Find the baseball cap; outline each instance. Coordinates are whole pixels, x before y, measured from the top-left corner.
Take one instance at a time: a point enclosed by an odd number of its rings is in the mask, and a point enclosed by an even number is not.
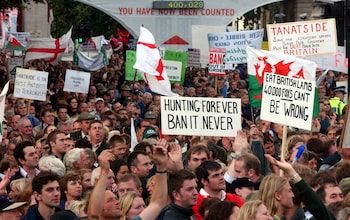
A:
[[[27,203],[25,202],[10,202],[7,198],[1,197],[0,198],[0,212],[1,212],[9,211],[23,206]]]
[[[346,196],[346,195],[350,190],[350,177],[345,177],[347,178],[343,178],[339,183],[339,187],[341,190],[344,196]]]
[[[95,118],[95,116],[87,112],[84,112],[80,114],[78,118],[78,121],[85,120],[94,120]]]
[[[150,126],[148,126],[144,131],[142,137],[142,139],[151,138],[153,136],[159,136],[159,134],[156,130],[156,129]]]
[[[100,101],[104,102],[104,99],[99,97],[100,98],[96,98],[95,103],[99,102]]]
[[[340,86],[338,87],[333,88],[333,92],[336,93],[337,92],[341,92],[345,94],[346,94],[345,88],[346,90],[345,86]]]
[[[144,116],[144,119],[156,119],[157,118],[156,114],[152,111],[147,111]]]

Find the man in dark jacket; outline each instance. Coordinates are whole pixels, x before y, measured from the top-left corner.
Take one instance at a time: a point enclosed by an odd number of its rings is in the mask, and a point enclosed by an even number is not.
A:
[[[191,171],[187,170],[180,170],[169,175],[169,180],[168,193],[170,198],[172,202],[164,208],[162,212],[156,220],[195,220],[194,211],[192,210],[192,206],[196,205],[198,194],[196,181],[196,177]]]

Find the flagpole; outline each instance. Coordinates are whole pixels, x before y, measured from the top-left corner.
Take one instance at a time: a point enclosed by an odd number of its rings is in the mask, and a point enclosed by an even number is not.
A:
[[[135,88],[134,87],[136,79],[137,72],[136,68],[134,73],[133,80],[132,93],[131,97],[132,97],[131,101],[134,102],[134,94]]]

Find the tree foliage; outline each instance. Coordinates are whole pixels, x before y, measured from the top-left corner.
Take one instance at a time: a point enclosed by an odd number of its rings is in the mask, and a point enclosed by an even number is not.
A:
[[[108,39],[110,34],[115,34],[117,27],[121,26],[113,19],[109,16],[102,12],[90,6],[77,2],[73,0],[50,0],[53,6],[54,20],[51,27],[51,35],[54,37],[58,37],[67,32],[67,31],[72,25],[73,27],[72,39],[76,39],[78,37],[79,29],[82,26],[89,27],[91,31],[91,36],[105,35]]]
[[[0,3],[0,10],[2,11],[7,8],[17,8],[22,9],[31,4],[32,3],[43,3],[47,1],[45,0],[1,0]]]

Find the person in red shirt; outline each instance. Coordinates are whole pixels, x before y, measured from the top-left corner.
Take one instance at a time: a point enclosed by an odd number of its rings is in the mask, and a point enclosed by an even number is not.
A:
[[[198,220],[202,220],[203,219],[198,210],[203,200],[209,198],[214,198],[214,197],[218,198],[222,201],[228,201],[236,203],[240,208],[244,203],[243,199],[234,194],[229,193],[225,193],[226,187],[223,170],[221,166],[218,162],[208,160],[203,162],[195,171],[196,176],[198,180],[198,184],[200,188],[196,205],[192,207]]]

